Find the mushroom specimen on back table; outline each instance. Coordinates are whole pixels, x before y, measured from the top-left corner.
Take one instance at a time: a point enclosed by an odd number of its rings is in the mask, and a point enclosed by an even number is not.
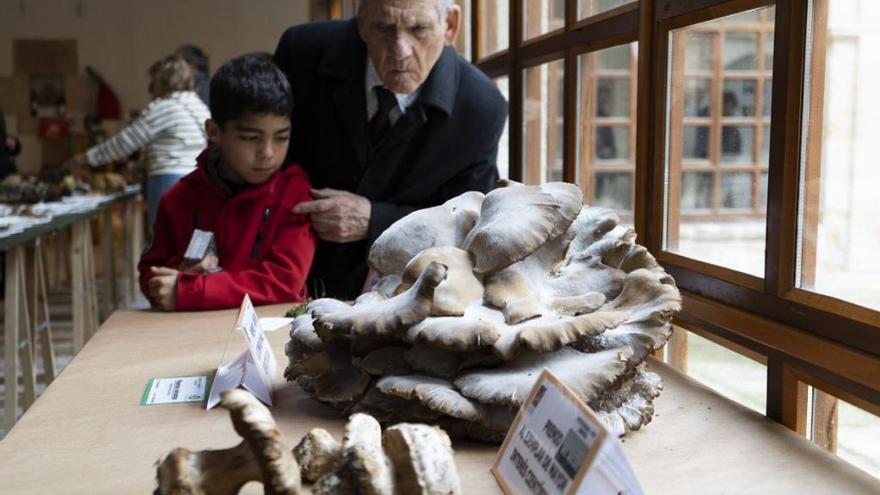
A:
[[[441,425],[452,435],[494,442],[500,441],[541,370],[547,367],[589,404],[616,434],[622,435],[649,422],[663,381],[645,368],[644,359],[668,341],[673,313],[680,309],[680,296],[674,282],[645,248],[636,244],[634,231],[621,225],[613,210],[583,205],[579,187],[564,183],[550,183],[539,186],[514,185],[483,194],[471,191],[432,208],[416,211],[395,223],[373,243],[369,257],[370,267],[382,277],[352,304],[332,299],[319,299],[309,303],[306,314],[296,318],[286,350],[290,362],[285,375],[318,399],[348,411],[366,411],[383,421],[423,421]]]

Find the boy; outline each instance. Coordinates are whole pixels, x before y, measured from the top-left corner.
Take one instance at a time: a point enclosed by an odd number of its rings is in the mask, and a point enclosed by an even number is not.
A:
[[[287,152],[290,133],[291,90],[285,75],[265,56],[245,55],[225,63],[212,78],[210,86],[210,118],[205,124],[210,144],[198,158],[196,170],[184,177],[161,198],[152,243],[143,254],[139,263],[141,289],[155,307],[165,310],[202,310],[237,307],[247,293],[256,305],[302,300],[306,297],[305,282],[314,254],[316,242],[306,216],[291,213],[294,205],[310,199],[310,184],[304,171],[294,163],[282,168]],[[183,257],[195,229],[214,232],[217,256],[208,256],[194,265],[184,265]]]

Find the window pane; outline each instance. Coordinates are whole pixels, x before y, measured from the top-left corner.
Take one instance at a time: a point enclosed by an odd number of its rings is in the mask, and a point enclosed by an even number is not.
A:
[[[701,117],[708,117],[710,114],[710,93],[711,79],[686,78],[685,80],[684,99],[684,116]]]
[[[523,35],[524,39],[531,38],[564,27],[565,17],[565,0],[525,0],[523,7]]]
[[[752,207],[752,172],[736,172],[734,173],[725,173],[721,175],[721,204],[722,208],[731,209],[746,209]]]
[[[578,18],[580,19],[601,13],[628,3],[634,3],[636,0],[579,0],[578,5]]]
[[[880,106],[880,73],[876,54],[880,51],[880,39],[877,35],[880,13],[875,2],[848,0],[833,1],[815,0],[813,20],[826,19],[827,24],[813,27],[813,40],[826,40],[822,45],[814,44],[807,60],[814,61],[807,83],[812,85],[805,88],[805,108],[820,109],[821,115],[805,115],[803,178],[799,214],[800,218],[799,287],[845,300],[871,309],[880,310],[880,258],[876,255],[880,240],[880,219],[877,188],[880,183],[880,144],[877,111]]]
[[[760,157],[760,161],[763,165],[767,165],[769,162],[770,136],[770,129],[769,125],[762,126],[761,150]]]
[[[773,10],[765,7],[671,31],[670,36],[669,94],[666,157],[666,218],[664,248],[682,255],[758,276],[763,276],[766,229],[766,189],[762,178],[766,176],[769,140],[770,116],[762,113],[770,92],[761,86],[773,75],[770,68],[758,76],[760,48],[773,42],[774,30]]]
[[[597,94],[596,117],[628,117],[630,113],[630,83],[628,78],[600,78],[597,82]]]
[[[758,34],[749,32],[726,32],[724,40],[724,53],[723,66],[725,70],[757,70],[757,65],[758,39]]]
[[[634,53],[632,44],[622,45],[601,50],[594,52],[598,62],[596,67],[600,69],[626,71],[630,71]]]
[[[772,79],[767,79],[764,81],[763,96],[763,115],[768,117],[771,115],[772,103]]]
[[[550,181],[560,181],[563,177],[563,125],[564,105],[563,82],[564,65],[562,60],[553,62],[524,70],[525,100],[523,110],[523,124],[524,128],[523,153],[525,164],[524,179],[526,183],[535,184]]]
[[[480,56],[484,57],[507,49],[509,45],[509,2],[506,0],[481,0],[478,5],[481,11],[480,20],[479,18],[481,35]]]
[[[630,43],[583,54],[578,57],[577,120],[576,181],[581,185],[586,203],[615,208],[625,224],[632,221],[633,174],[635,169],[633,143],[635,132],[636,65],[637,43]]]
[[[710,209],[712,205],[712,172],[686,172],[682,174],[681,197],[681,206],[682,210]]]
[[[687,33],[685,36],[686,40],[685,55],[685,70],[690,71],[711,70],[712,54],[712,41],[713,35],[706,33]]]
[[[596,144],[595,148],[596,152],[595,157],[596,160],[627,160],[629,157],[629,127],[621,126],[596,126]]]
[[[620,211],[632,211],[633,182],[632,173],[626,172],[596,172],[594,182],[595,186],[593,194],[593,205],[611,208]]]
[[[755,126],[732,126],[726,125],[722,127],[722,135],[721,163],[754,163]]]
[[[467,60],[471,60],[472,49],[471,47],[472,39],[471,18],[472,20],[471,9],[471,0],[456,0],[455,2],[460,8],[462,13],[459,32],[455,44],[456,50]]]
[[[880,478],[880,418],[866,411],[844,401],[838,400],[838,437],[837,454],[842,458],[876,477]]]
[[[755,105],[757,80],[753,79],[724,79],[723,94],[722,116],[755,116]]]
[[[498,143],[497,165],[499,172],[500,179],[509,179],[509,114],[505,122],[504,129]],[[497,77],[494,81],[505,99],[509,101],[509,80],[507,76]]]
[[[767,203],[768,174],[769,173],[763,171],[760,175],[759,188],[759,208],[766,211]]]
[[[688,331],[687,336],[687,374],[721,394],[762,414],[766,414],[766,366]],[[676,332],[684,330],[676,327]]]
[[[683,132],[683,157],[687,160],[708,160],[709,126],[685,126]]]

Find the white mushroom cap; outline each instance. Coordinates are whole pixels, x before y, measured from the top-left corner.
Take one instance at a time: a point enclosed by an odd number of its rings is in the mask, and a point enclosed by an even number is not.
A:
[[[483,274],[495,272],[527,257],[548,241],[564,233],[577,216],[582,204],[582,193],[576,185],[564,183],[550,183],[539,186],[527,186],[496,189],[487,195],[483,202],[479,220],[467,236],[463,248],[475,255],[475,272]]]

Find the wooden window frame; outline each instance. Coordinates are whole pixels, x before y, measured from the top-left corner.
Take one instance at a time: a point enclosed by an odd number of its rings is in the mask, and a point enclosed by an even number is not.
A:
[[[676,281],[683,295],[683,309],[676,317],[676,324],[713,338],[715,342],[767,364],[767,415],[804,435],[807,384],[880,416],[880,312],[796,287],[798,254],[808,267],[800,275],[809,282],[816,245],[798,245],[798,208],[802,160],[809,178],[818,178],[821,139],[809,139],[802,148],[804,135],[817,131],[801,124],[806,111],[814,118],[822,113],[823,77],[812,77],[806,102],[804,85],[806,70],[822,72],[824,52],[808,50],[808,19],[821,23],[828,12],[817,11],[809,17],[810,0],[639,0],[584,19],[577,19],[578,0],[567,0],[564,28],[523,41],[523,0],[509,0],[508,47],[496,53],[481,53],[486,0],[471,1],[471,60],[491,78],[508,76],[510,105],[509,139],[510,179],[523,179],[523,69],[559,59],[564,60],[563,178],[575,182],[578,164],[578,81],[577,58],[585,53],[638,41],[635,127],[634,225],[639,237]],[[662,251],[664,194],[679,194],[664,190],[666,104],[669,34],[672,30],[769,5],[776,5],[772,83],[771,133],[766,206],[767,229],[764,277],[759,277]],[[807,188],[803,229],[815,229],[819,220],[813,199],[818,190]],[[676,332],[667,349],[683,364],[682,347],[686,334]],[[833,417],[833,401],[820,404],[820,423]],[[763,91],[758,91],[756,105],[762,104]],[[760,134],[754,148],[760,154]],[[822,442],[834,443],[824,435]]]

